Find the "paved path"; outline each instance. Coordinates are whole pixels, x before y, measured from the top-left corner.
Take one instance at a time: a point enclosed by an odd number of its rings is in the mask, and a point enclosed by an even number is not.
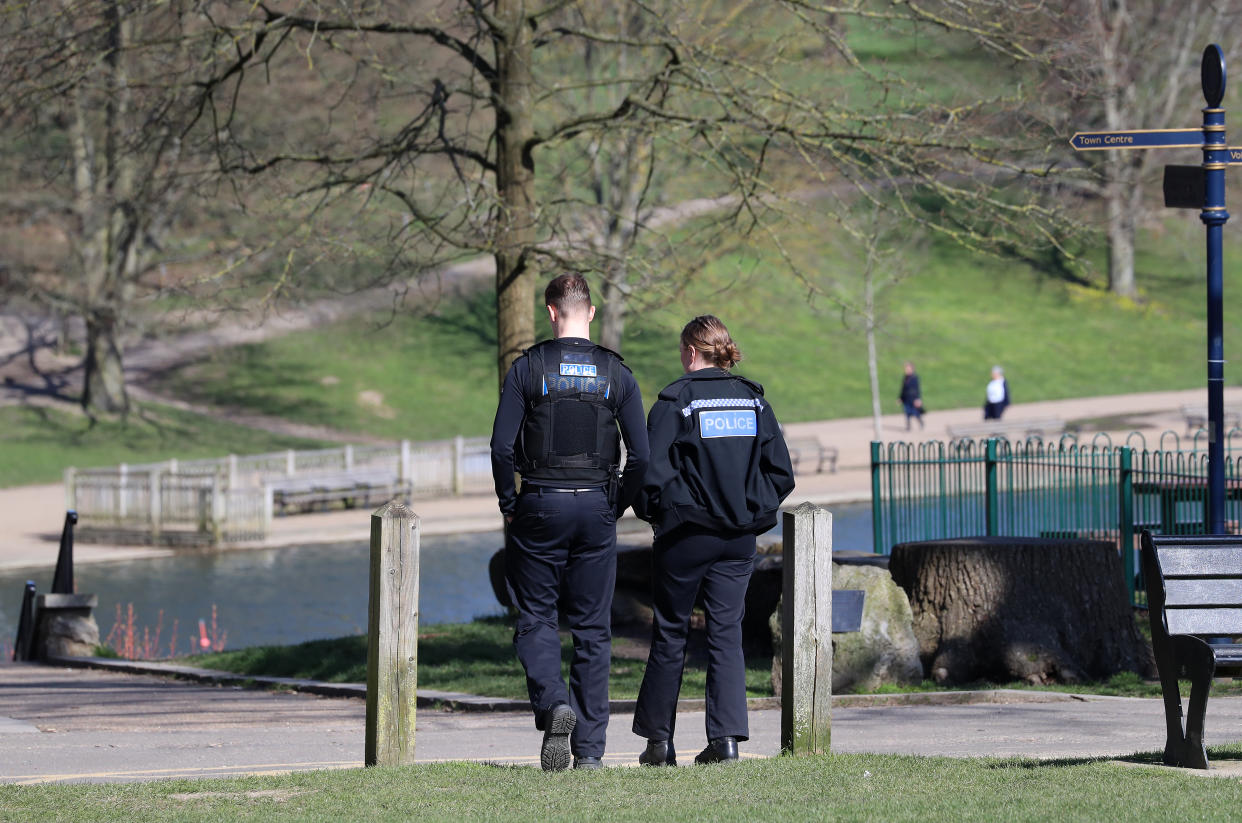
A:
[[[1149,447],[1156,448],[1162,431],[1184,432],[1184,421],[1179,412],[1180,405],[1204,402],[1203,389],[1027,403],[1011,407],[1005,418],[1015,420],[1057,417],[1067,421],[1087,421],[1079,441],[1088,441],[1101,429],[1116,443],[1123,443],[1130,431],[1141,431]],[[871,418],[851,418],[790,424],[786,427],[789,438],[814,435],[839,449],[838,472],[831,474],[801,474],[787,506],[807,501],[825,505],[870,499],[870,444],[874,436]],[[60,484],[0,490],[0,568],[28,568],[54,565],[65,504],[64,490]],[[369,512],[355,510],[276,518],[265,546],[283,546],[368,540]],[[500,520],[492,494],[457,498],[421,499],[413,503],[425,535],[500,530]],[[947,439],[947,426],[976,421],[980,411],[973,407],[929,414],[925,430],[906,433],[902,415],[889,415],[882,418],[884,440]],[[83,563],[168,555],[170,549],[135,546],[103,546],[78,543],[75,549],[75,562]],[[1242,407],[1242,387],[1226,389],[1226,404]]]
[[[204,686],[149,677],[24,664],[2,664],[0,674],[0,782],[29,783],[73,781],[118,782],[179,777],[213,777],[361,766],[363,756],[365,709],[363,700]],[[1119,757],[1163,748],[1163,720],[1160,700],[1047,695],[1052,702],[833,709],[833,751],[976,757],[983,756],[1050,758]],[[417,724],[417,761],[472,760],[536,766],[540,736],[526,713],[453,713],[419,710]],[[1215,698],[1208,708],[1208,745],[1238,741],[1242,735],[1242,698]],[[779,710],[750,711],[752,737],[742,748],[746,757],[773,757],[779,751]],[[608,766],[632,766],[644,742],[630,732],[632,714],[615,712],[609,727]],[[679,715],[681,761],[687,766],[703,744],[703,714],[691,712]],[[1239,763],[1222,762],[1216,772],[1238,777]]]

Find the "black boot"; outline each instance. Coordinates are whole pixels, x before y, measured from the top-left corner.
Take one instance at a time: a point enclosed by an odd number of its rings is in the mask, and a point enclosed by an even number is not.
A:
[[[674,747],[671,741],[661,741],[649,740],[646,750],[638,756],[641,765],[654,766],[676,766],[676,757]]]
[[[547,712],[544,726],[545,730],[541,751],[541,766],[544,771],[561,771],[569,768],[571,764],[570,737],[576,725],[577,719],[576,714],[568,704],[561,703],[554,706]]]
[[[710,740],[708,745],[695,759],[696,764],[705,764],[729,761],[736,761],[738,757],[737,741],[735,737],[728,736]]]

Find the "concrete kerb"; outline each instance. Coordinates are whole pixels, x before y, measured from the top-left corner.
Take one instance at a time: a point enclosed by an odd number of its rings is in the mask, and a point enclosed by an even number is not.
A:
[[[69,668],[89,668],[121,673],[164,676],[223,686],[278,688],[326,697],[366,698],[366,685],[359,683],[332,683],[296,678],[242,675],[236,673],[170,664],[94,657],[50,657],[44,663]],[[832,706],[844,708],[876,708],[880,707],[1072,702],[1098,697],[1068,693],[997,689],[960,691],[833,695]],[[417,699],[419,707],[461,712],[509,712],[530,711],[529,701],[445,691],[419,689]],[[780,709],[778,697],[760,697],[747,699],[748,710]],[[680,699],[677,706],[678,712],[703,712],[707,707],[704,699]],[[637,702],[632,699],[610,700],[610,711],[614,713],[633,713]]]

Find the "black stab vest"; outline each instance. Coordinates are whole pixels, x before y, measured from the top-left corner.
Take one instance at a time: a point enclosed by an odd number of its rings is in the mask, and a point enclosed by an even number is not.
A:
[[[517,446],[517,468],[524,480],[554,484],[600,485],[612,479],[620,460],[619,434],[616,421],[618,406],[616,375],[621,363],[620,356],[598,345],[572,345],[553,340],[540,343],[527,351],[531,381],[527,394],[527,409]]]

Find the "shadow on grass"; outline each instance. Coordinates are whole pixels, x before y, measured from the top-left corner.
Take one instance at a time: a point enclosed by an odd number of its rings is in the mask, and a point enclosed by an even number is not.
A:
[[[496,305],[496,294],[494,289],[486,289],[466,296],[454,302],[447,302],[441,307],[441,311],[428,314],[425,319],[432,326],[473,337],[475,341],[489,349],[493,349],[497,346],[496,337],[497,320]]]
[[[1013,769],[1032,770],[1089,765],[1099,763],[1116,762],[1140,765],[1163,766],[1163,752],[1157,750],[1136,753],[1123,756],[1114,756],[1110,755],[1068,758],[1033,759],[1027,758],[1014,758],[1000,760],[987,764],[986,768],[994,770],[1006,770]],[[1220,746],[1208,747],[1208,763],[1242,763],[1242,744],[1229,744]],[[1200,773],[1200,770],[1187,769],[1184,771]]]

